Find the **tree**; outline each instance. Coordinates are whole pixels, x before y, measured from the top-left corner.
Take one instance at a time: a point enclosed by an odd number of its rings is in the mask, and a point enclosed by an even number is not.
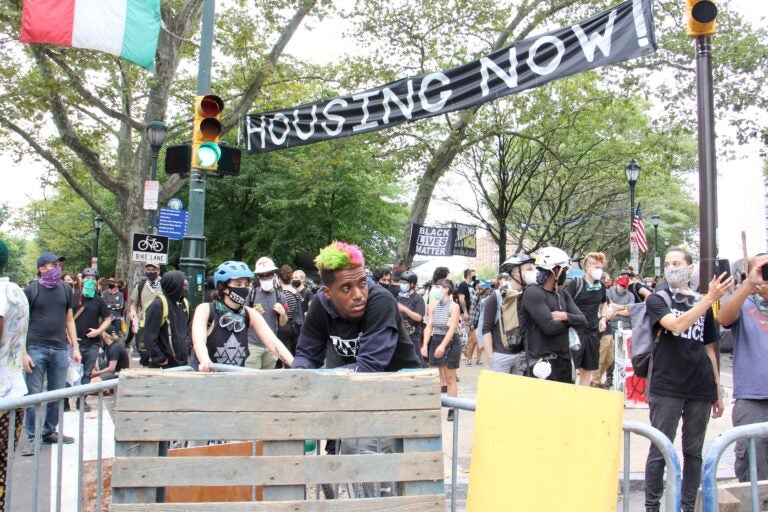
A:
[[[105,219],[105,225],[115,236],[119,247],[116,274],[128,276],[131,233],[144,231],[145,212],[141,209],[143,186],[149,175],[151,152],[145,132],[146,123],[155,120],[170,120],[170,139],[182,138],[191,125],[187,112],[194,86],[189,71],[195,48],[189,39],[197,31],[203,0],[169,0],[162,3],[162,20],[165,28],[159,36],[155,75],[151,76],[135,66],[98,52],[41,45],[18,46],[0,54],[5,108],[0,116],[0,128],[8,146],[21,140],[26,143],[26,151],[43,159],[91,209]],[[218,15],[227,27],[217,35],[223,60],[237,79],[222,93],[231,104],[222,123],[225,130],[231,129],[264,91],[266,82],[280,73],[279,63],[287,44],[303,20],[318,4],[317,0],[259,2],[256,8],[243,0],[237,0]],[[4,42],[17,39],[21,8],[20,0],[0,0],[0,29]],[[84,186],[84,180],[92,180],[114,198],[114,209],[107,209],[94,192]],[[164,183],[161,201],[175,194],[184,183],[178,176],[173,176]]]

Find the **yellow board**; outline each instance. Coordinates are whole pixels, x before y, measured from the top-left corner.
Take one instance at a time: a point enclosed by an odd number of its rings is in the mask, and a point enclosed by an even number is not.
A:
[[[468,512],[548,512],[569,511],[607,512],[616,510],[619,463],[622,435],[623,397],[621,393],[504,374],[482,371],[479,377],[467,507]]]

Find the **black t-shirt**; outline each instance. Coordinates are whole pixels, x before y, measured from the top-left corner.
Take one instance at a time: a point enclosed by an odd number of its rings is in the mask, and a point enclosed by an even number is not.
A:
[[[462,309],[461,313],[469,313],[469,309],[471,306],[471,293],[469,289],[469,285],[466,281],[462,281],[458,286],[457,291],[458,294],[464,296],[466,310]]]
[[[369,278],[368,283],[368,298],[363,317],[358,319],[349,319],[338,316],[329,300],[320,294],[312,302],[298,341],[293,368],[318,368],[324,365],[328,368],[347,366],[361,372],[396,371],[406,368],[421,368],[421,361],[417,358],[413,342],[404,327],[394,298],[388,290],[381,286],[377,286]]]
[[[108,362],[115,361],[117,362],[114,373],[118,373],[123,369],[129,368],[130,362],[130,357],[124,344],[120,341],[116,341],[107,347],[106,352]]]
[[[71,290],[66,283],[60,282],[55,288],[49,289],[36,282],[24,289],[25,294],[30,302],[30,318],[27,339],[27,346],[35,345],[61,349],[65,349],[68,345],[67,340],[66,328],[67,310],[71,310],[73,306]],[[31,299],[32,287],[37,287],[37,295],[33,306]]]
[[[587,329],[596,330],[599,325],[599,318],[598,314],[599,308],[602,303],[607,301],[605,288],[601,285],[599,290],[587,290],[589,285],[582,277],[571,281],[568,286],[567,289],[573,300],[576,305],[585,317],[587,322]],[[581,281],[581,290],[577,295],[579,283]]]
[[[423,318],[426,310],[423,298],[420,294],[413,292],[408,297],[398,296],[397,301],[412,311],[422,316],[422,321],[417,322],[413,320],[405,314],[400,314],[406,323],[406,327],[414,343],[420,343],[422,333],[424,327]]]
[[[646,301],[647,312],[654,327],[654,337],[659,329],[663,329],[658,345],[654,352],[653,365],[653,374],[651,380],[651,392],[656,395],[696,400],[713,401],[717,399],[717,391],[711,362],[704,346],[718,340],[718,331],[711,309],[684,332],[677,335],[662,328],[659,322],[666,314],[674,314],[677,318],[691,308],[685,303],[671,302],[671,309],[665,304],[664,299],[657,294],[653,294]]]
[[[109,310],[105,301],[101,296],[97,295],[91,298],[83,297],[79,292],[74,295],[73,315],[77,313],[83,306],[83,310],[75,321],[76,331],[79,343],[87,345],[97,345],[101,343],[100,336],[89,338],[86,335],[89,329],[97,329],[101,323],[105,318],[111,318]]]
[[[301,305],[303,312],[305,316],[308,311],[310,303],[313,299],[313,293],[309,288],[305,286],[304,288],[299,291],[301,298]]]

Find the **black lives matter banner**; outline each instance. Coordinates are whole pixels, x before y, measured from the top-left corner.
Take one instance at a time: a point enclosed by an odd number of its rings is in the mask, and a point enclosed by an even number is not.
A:
[[[453,255],[454,243],[456,236],[456,228],[446,227],[433,227],[416,224],[412,224],[411,236],[409,250],[409,254],[413,255],[438,256],[449,256]]]
[[[448,70],[403,79],[356,94],[282,110],[247,115],[245,122],[248,154],[255,154],[380,130],[405,122],[413,121],[472,107],[488,101],[542,85],[554,80],[603,66],[632,59],[653,52],[656,48],[653,24],[651,0],[628,0],[609,10],[574,24],[517,42],[480,59]]]

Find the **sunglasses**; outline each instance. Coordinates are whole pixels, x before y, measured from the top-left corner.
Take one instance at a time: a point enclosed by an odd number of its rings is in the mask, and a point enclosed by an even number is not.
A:
[[[276,274],[275,272],[269,272],[271,273],[267,273],[257,274],[257,277],[261,280],[265,279],[274,278]]]

